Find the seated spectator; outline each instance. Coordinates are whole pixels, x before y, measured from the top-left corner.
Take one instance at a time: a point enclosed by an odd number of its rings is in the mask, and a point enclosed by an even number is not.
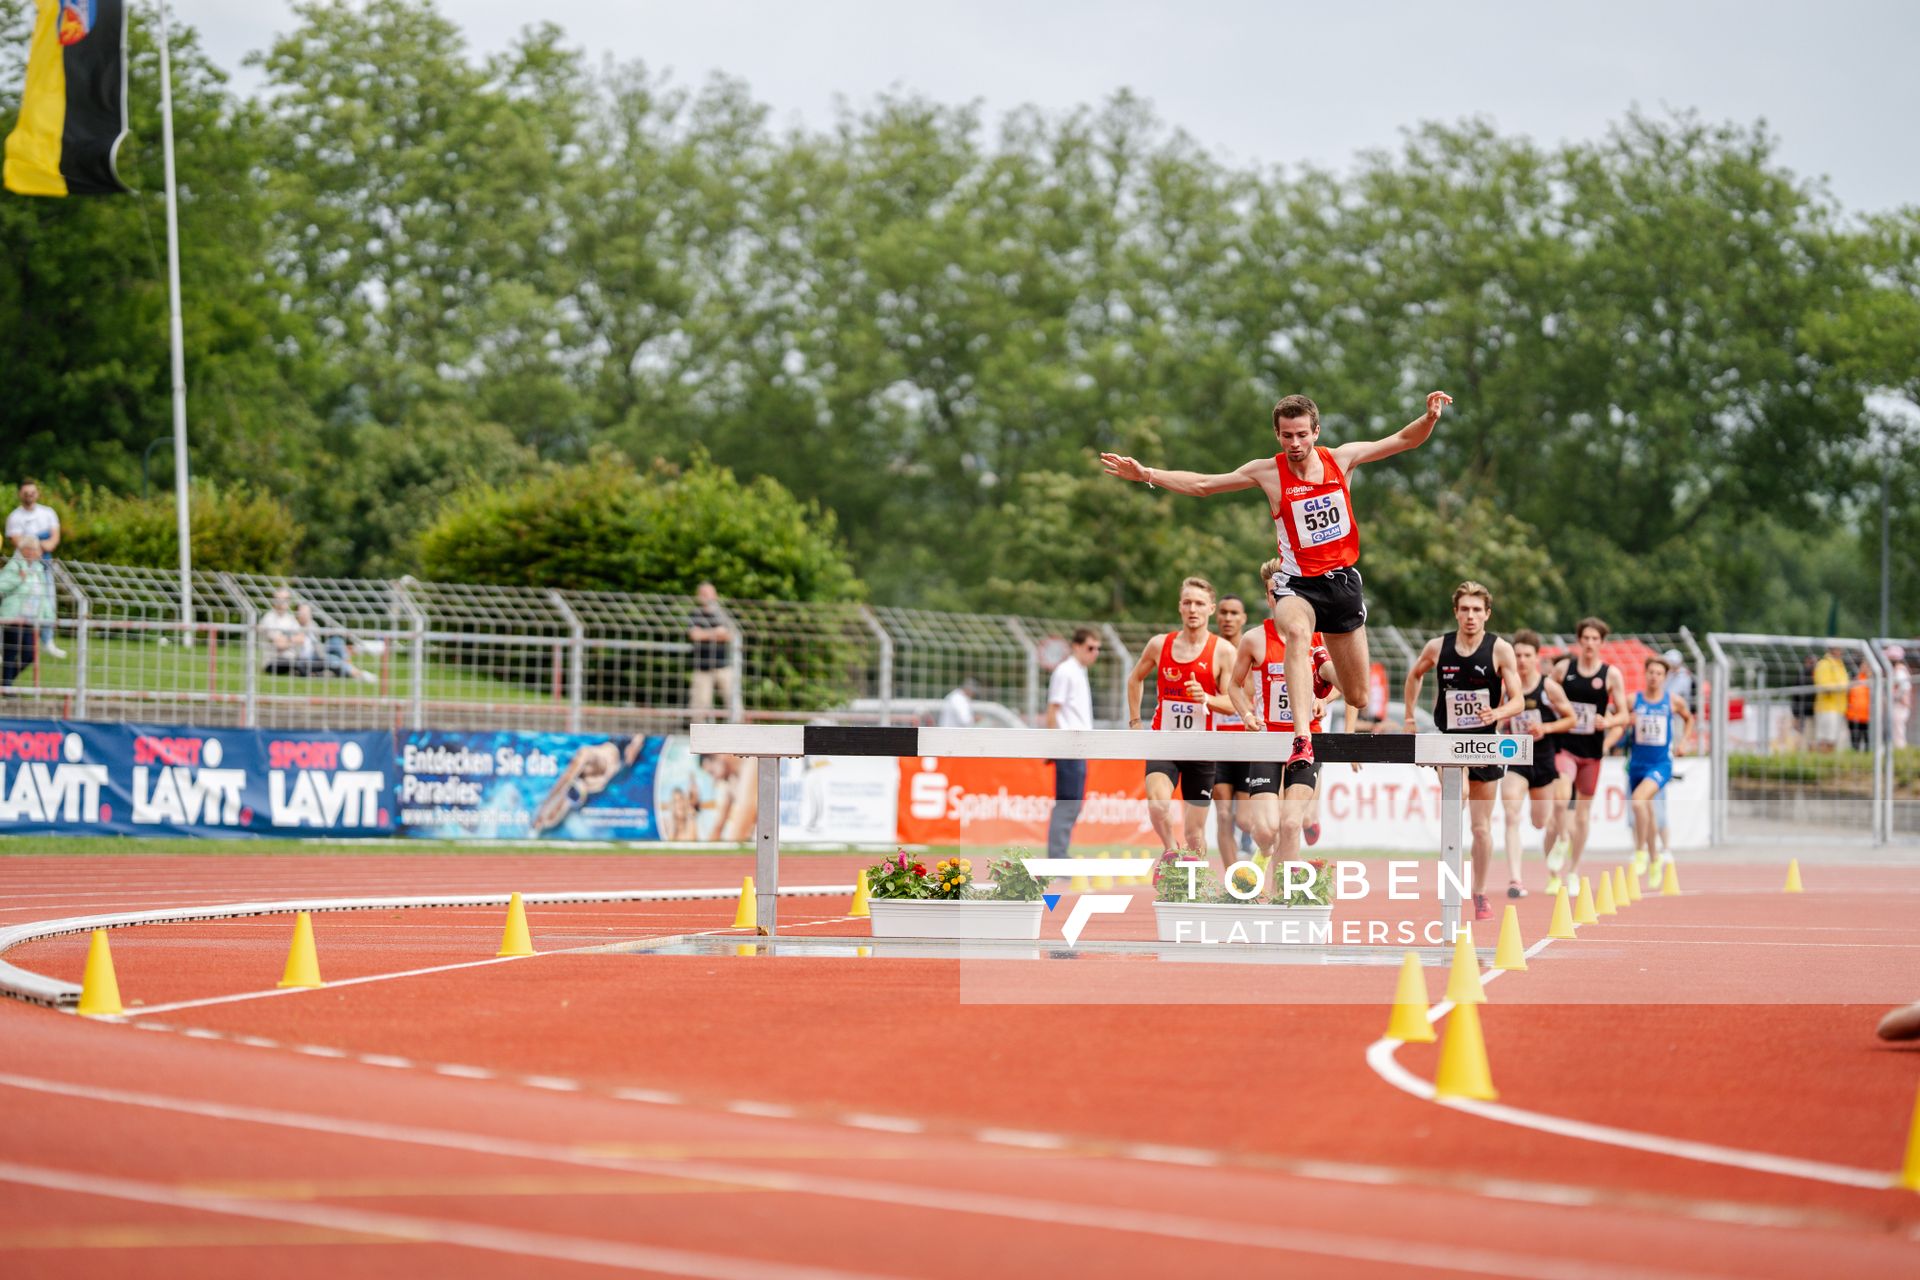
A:
[[[299,659],[309,674],[326,673],[373,684],[377,678],[372,673],[358,669],[350,659],[348,638],[343,634],[334,631],[323,637],[313,618],[311,607],[303,602],[294,613],[301,630]]]
[[[281,586],[273,595],[273,606],[259,622],[259,662],[262,670],[271,676],[292,676],[303,673],[297,671],[301,637],[300,618],[294,617],[294,593]]]
[[[52,618],[52,595],[40,541],[30,534],[16,540],[14,554],[0,569],[0,686],[10,685],[24,669],[34,663],[38,656],[38,628]]]

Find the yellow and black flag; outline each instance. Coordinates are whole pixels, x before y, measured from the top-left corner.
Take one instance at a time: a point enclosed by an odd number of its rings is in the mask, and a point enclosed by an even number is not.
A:
[[[117,150],[126,133],[126,69],[127,17],[124,0],[38,0],[18,123],[5,142],[4,186],[22,195],[112,194],[127,191],[115,168]]]

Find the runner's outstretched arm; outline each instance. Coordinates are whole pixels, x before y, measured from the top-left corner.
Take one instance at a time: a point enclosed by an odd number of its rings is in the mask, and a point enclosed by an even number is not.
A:
[[[1141,655],[1127,677],[1124,709],[1127,715],[1130,728],[1141,728],[1140,701],[1145,680],[1157,668],[1165,636],[1158,636],[1144,647]]]
[[[1209,475],[1190,471],[1168,470],[1149,467],[1128,456],[1102,453],[1100,457],[1105,474],[1191,496],[1204,497],[1262,486],[1261,472],[1277,476],[1273,458],[1254,458],[1232,472]]]
[[[1242,638],[1236,649],[1234,663],[1227,688],[1234,709],[1241,717],[1249,731],[1264,732],[1264,707],[1255,707],[1253,697],[1246,691],[1245,683],[1264,644],[1259,632],[1251,632]]]
[[[1428,393],[1425,413],[1393,435],[1372,441],[1353,441],[1333,449],[1336,462],[1345,471],[1419,447],[1430,437],[1446,406],[1452,404],[1452,397],[1442,390]]]
[[[1405,681],[1403,692],[1406,731],[1410,733],[1417,732],[1416,705],[1425,674],[1437,665],[1441,647],[1441,638],[1436,638],[1428,641],[1415,663],[1411,667]]]
[[[1494,664],[1502,679],[1507,701],[1490,713],[1489,718],[1495,722],[1513,717],[1525,710],[1525,700],[1517,667],[1517,661],[1513,648],[1508,641],[1501,639],[1494,646]]]

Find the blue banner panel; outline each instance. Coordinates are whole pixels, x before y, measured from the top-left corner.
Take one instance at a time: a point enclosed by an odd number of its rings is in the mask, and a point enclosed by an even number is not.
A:
[[[395,771],[393,738],[387,733],[326,733],[52,721],[0,721],[0,833],[33,833],[219,836],[266,836],[320,833],[360,837],[390,835],[397,830],[387,803]]]
[[[463,838],[646,841],[660,838],[655,809],[655,772],[664,739],[642,736],[601,736],[552,733],[415,731],[401,736],[390,803],[402,835],[439,839]]]

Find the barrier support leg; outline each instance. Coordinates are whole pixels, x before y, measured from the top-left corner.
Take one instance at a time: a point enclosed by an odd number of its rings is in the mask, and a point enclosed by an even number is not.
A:
[[[758,931],[770,937],[777,933],[779,874],[779,789],[780,757],[765,756],[757,758],[756,889],[756,904]]]
[[[1444,935],[1450,945],[1455,938],[1461,921],[1462,901],[1456,883],[1464,881],[1463,864],[1463,808],[1465,768],[1448,766],[1440,768],[1441,796],[1441,854],[1456,879],[1442,878],[1442,910]]]

